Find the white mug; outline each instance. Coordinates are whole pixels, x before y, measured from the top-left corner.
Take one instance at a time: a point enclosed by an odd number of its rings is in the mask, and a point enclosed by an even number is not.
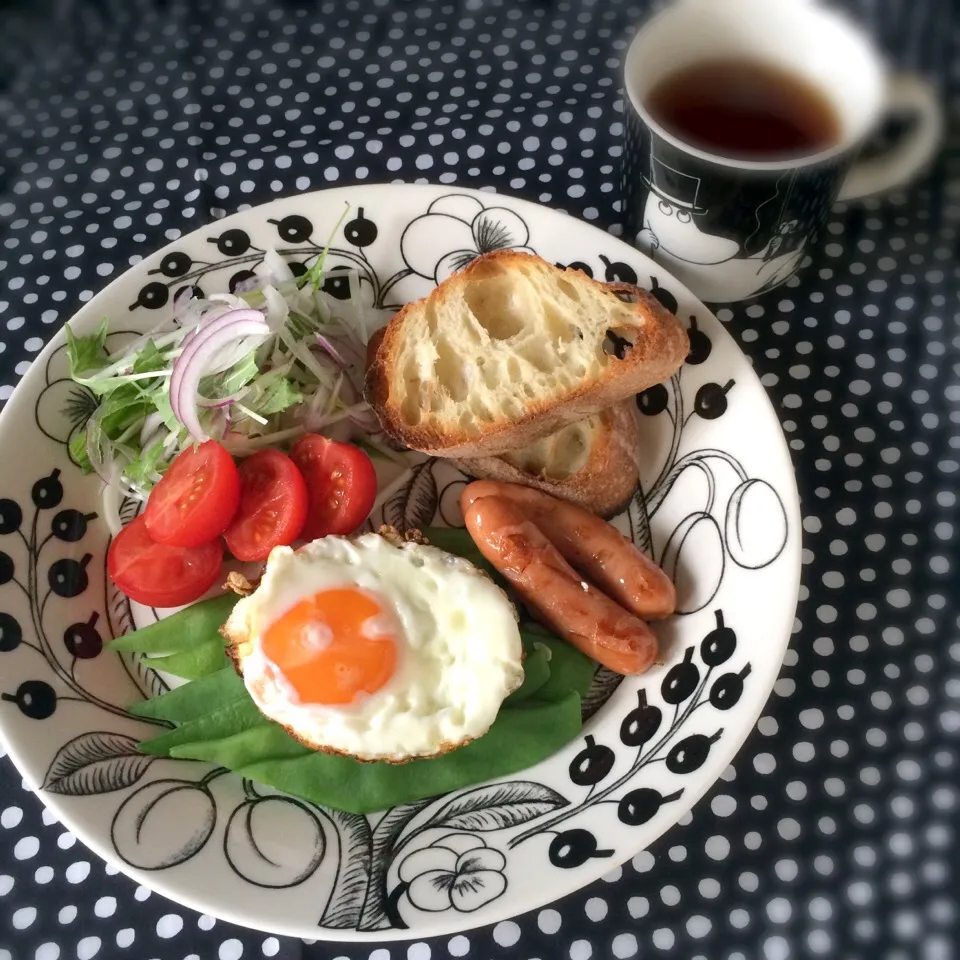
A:
[[[647,252],[704,301],[720,304],[745,299],[772,289],[793,275],[810,249],[835,199],[853,200],[896,187],[913,177],[934,155],[942,137],[942,113],[931,87],[913,75],[887,75],[881,57],[862,32],[843,16],[813,0],[677,0],[642,27],[628,51],[625,69],[625,138],[620,181],[625,238]],[[769,162],[725,157],[687,144],[657,122],[647,109],[646,99],[660,81],[695,63],[720,59],[738,59],[765,62],[806,79],[831,99],[841,130],[836,141],[813,154]],[[882,156],[858,161],[857,154],[868,135],[891,113],[911,113],[917,120],[903,140]]]

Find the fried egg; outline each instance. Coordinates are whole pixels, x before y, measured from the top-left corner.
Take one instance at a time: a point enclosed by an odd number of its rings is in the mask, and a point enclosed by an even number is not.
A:
[[[522,649],[515,609],[500,588],[468,561],[426,545],[371,533],[352,538],[328,536],[298,549],[278,547],[271,552],[259,587],[236,605],[223,630],[250,695],[262,713],[285,728],[294,738],[315,749],[365,760],[399,761],[440,754],[484,735],[495,719],[503,699],[523,682]]]

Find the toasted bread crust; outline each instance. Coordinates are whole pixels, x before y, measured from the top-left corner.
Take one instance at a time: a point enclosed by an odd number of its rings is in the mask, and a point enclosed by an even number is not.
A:
[[[483,255],[435,289],[427,298],[406,305],[390,320],[366,376],[366,396],[386,432],[398,442],[411,449],[437,456],[457,458],[486,458],[519,449],[550,434],[569,423],[576,422],[616,404],[669,377],[680,367],[690,347],[683,324],[646,290],[626,284],[603,284],[578,271],[561,270],[530,254],[505,250]],[[425,420],[415,426],[406,423],[401,415],[404,383],[400,382],[395,363],[405,339],[407,321],[429,302],[442,303],[474,281],[485,279],[515,267],[556,273],[573,285],[590,285],[605,296],[630,296],[633,300],[635,343],[623,359],[607,367],[592,383],[582,383],[560,395],[529,402],[519,418],[502,417],[484,425],[479,435],[472,436],[462,429],[440,429]]]
[[[597,416],[586,461],[582,467],[570,475],[561,478],[549,476],[549,471],[533,473],[502,457],[463,458],[456,463],[465,473],[476,478],[516,483],[534,488],[578,505],[605,519],[611,519],[627,507],[639,484],[638,451],[638,420],[635,402],[631,399],[604,410]]]

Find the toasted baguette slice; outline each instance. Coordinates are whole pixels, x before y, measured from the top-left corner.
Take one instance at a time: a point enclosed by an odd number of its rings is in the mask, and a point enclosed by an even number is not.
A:
[[[688,353],[688,338],[682,323],[650,294],[634,286],[600,284],[579,271],[560,269],[534,256],[514,251],[500,251],[482,256],[437,287],[426,299],[408,304],[392,318],[367,373],[366,395],[387,433],[409,448],[439,456],[466,458],[495,456],[525,447],[570,424],[602,411],[673,375]]]
[[[476,478],[518,483],[535,488],[580,506],[605,519],[610,519],[625,509],[639,484],[637,416],[634,400],[628,400],[579,422],[562,427],[559,431],[520,450],[497,457],[464,458],[456,462],[465,473]]]

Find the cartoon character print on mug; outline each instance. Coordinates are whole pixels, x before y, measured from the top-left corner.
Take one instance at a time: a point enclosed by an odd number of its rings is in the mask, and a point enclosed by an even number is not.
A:
[[[844,168],[839,162],[782,170],[752,170],[719,165],[684,154],[649,130],[634,114],[628,112],[622,183],[627,237],[707,302],[732,302],[764,293],[790,278],[814,243],[841,185]]]
[[[649,254],[704,302],[721,303],[745,299],[772,289],[792,276],[816,241],[832,203],[839,196],[848,201],[883,192],[910,181],[935,155],[942,137],[942,110],[932,87],[914,74],[887,74],[881,56],[862,31],[844,15],[815,0],[798,3],[774,3],[769,0],[673,0],[641,27],[631,44],[624,65],[624,147],[622,159],[622,217],[626,238]],[[685,143],[654,120],[647,108],[652,89],[682,67],[719,58],[762,61],[790,72],[828,94],[839,121],[839,135],[823,149],[796,157],[744,160],[715,155]],[[862,146],[886,116],[902,115],[917,120],[908,133],[878,156],[857,159]]]

